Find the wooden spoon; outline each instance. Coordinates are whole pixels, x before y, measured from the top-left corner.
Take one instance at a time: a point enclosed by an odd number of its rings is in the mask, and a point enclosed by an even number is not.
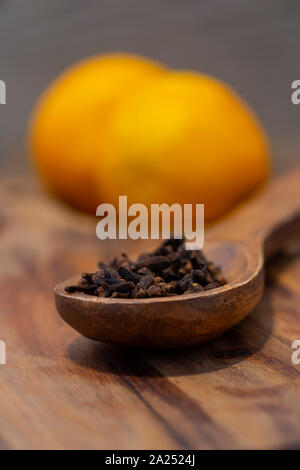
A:
[[[275,251],[281,244],[300,232],[300,168],[279,180],[270,184],[266,189],[244,204],[209,230],[204,251],[208,258],[221,267],[228,282],[225,286],[201,293],[162,298],[136,299],[118,299],[94,297],[81,293],[68,294],[63,290],[66,286],[78,281],[79,277],[70,279],[56,286],[55,291],[56,304],[58,312],[65,321],[83,335],[95,340],[126,345],[161,348],[174,348],[192,346],[218,336],[245,318],[254,308],[262,297],[264,286],[264,259]]]

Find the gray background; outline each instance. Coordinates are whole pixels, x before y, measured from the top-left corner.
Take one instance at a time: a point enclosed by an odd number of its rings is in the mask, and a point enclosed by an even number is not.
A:
[[[292,166],[298,162],[300,107],[291,104],[291,81],[300,79],[299,62],[299,36],[300,0],[212,0],[205,2],[198,0],[12,0],[0,0],[0,78],[7,82],[7,105],[0,105],[0,168],[5,171],[25,172],[27,167],[26,149],[24,138],[28,117],[34,101],[47,83],[69,64],[88,55],[106,51],[127,51],[143,54],[157,59],[177,68],[192,68],[220,77],[237,89],[249,102],[259,115],[271,138],[276,171]]]

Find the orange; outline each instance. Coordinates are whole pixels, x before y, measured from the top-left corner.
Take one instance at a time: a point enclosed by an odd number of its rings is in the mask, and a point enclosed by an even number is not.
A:
[[[126,54],[108,54],[90,58],[77,64],[66,71],[51,84],[38,101],[31,123],[29,141],[36,165],[50,190],[79,209],[95,213],[96,206],[102,201],[101,189],[94,187],[93,169],[97,160],[101,169],[103,129],[112,112],[113,108],[122,95],[127,95],[151,77],[163,72],[164,68],[156,62],[132,55]]]
[[[128,195],[128,203],[143,203],[148,206],[152,203],[204,203],[206,220],[212,220],[222,215],[266,179],[269,171],[269,148],[265,134],[257,118],[249,107],[231,88],[220,81],[205,75],[187,72],[169,72],[157,76],[151,81],[140,87],[130,96],[123,96],[107,124],[105,135],[102,142],[101,159],[95,159],[95,177],[98,181],[99,196],[107,202],[117,205],[119,195]]]

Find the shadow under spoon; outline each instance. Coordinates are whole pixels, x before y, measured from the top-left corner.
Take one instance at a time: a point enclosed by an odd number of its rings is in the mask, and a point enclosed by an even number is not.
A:
[[[300,168],[278,180],[269,184],[267,188],[245,203],[208,231],[207,241],[203,250],[208,259],[221,267],[228,284],[202,293],[186,294],[171,297],[139,299],[117,299],[96,297],[81,293],[69,294],[65,292],[65,287],[79,280],[79,276],[66,280],[55,287],[56,307],[61,317],[73,328],[86,337],[103,342],[136,346],[160,348],[175,348],[192,346],[216,337],[220,335],[244,319],[255,307],[261,298],[264,290],[264,267],[265,259],[283,244],[300,232]]]

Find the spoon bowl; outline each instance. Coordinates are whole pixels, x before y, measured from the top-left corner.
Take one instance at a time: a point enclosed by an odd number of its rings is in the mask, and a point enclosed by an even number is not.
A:
[[[55,289],[56,306],[59,313],[64,320],[81,334],[94,340],[125,345],[160,348],[176,348],[196,345],[220,335],[244,319],[255,307],[262,297],[264,286],[264,259],[300,230],[300,169],[270,185],[261,193],[209,230],[204,250],[205,257],[221,267],[228,284],[200,293],[178,295],[173,297],[134,299],[103,298],[80,293],[65,293],[65,287],[79,281],[79,276],[58,284]]]
[[[55,288],[56,302],[57,309],[63,319],[81,334],[95,340],[126,345],[161,348],[177,348],[195,345],[213,338],[221,334],[236,324],[248,315],[260,299],[263,291],[263,277],[261,257],[257,257],[257,264],[253,265],[253,257],[250,253],[250,248],[240,243],[222,243],[218,242],[206,244],[205,255],[214,262],[218,262],[228,282],[225,286],[197,294],[185,294],[172,297],[137,299],[120,299],[97,297],[81,293],[67,294],[64,287],[76,283],[79,279],[79,275],[60,284]]]

